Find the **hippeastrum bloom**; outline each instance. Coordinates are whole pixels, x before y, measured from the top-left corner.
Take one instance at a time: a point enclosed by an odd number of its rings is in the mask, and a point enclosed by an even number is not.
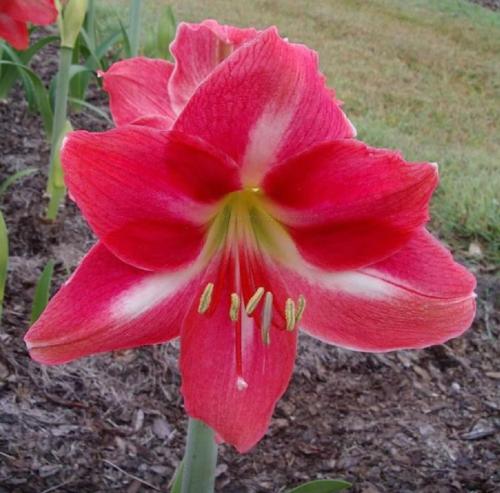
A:
[[[210,21],[197,25],[182,24],[172,48],[176,63],[138,58],[119,62],[103,75],[117,128],[103,133],[72,132],[61,152],[67,186],[99,240],[25,337],[32,358],[46,364],[63,363],[89,354],[169,341],[180,336],[182,391],[188,414],[207,423],[225,441],[245,452],[264,435],[276,402],[287,388],[294,364],[298,329],[329,343],[356,350],[375,352],[440,344],[468,329],[475,312],[474,277],[454,261],[448,251],[424,229],[430,197],[439,180],[434,163],[408,163],[397,152],[372,148],[354,139],[354,131],[319,72],[316,53],[280,38],[274,27],[261,32],[225,27]]]
[[[29,36],[27,23],[31,23],[41,25],[46,25],[55,22],[57,18],[57,10],[53,0],[0,0],[0,38],[4,39],[15,48],[19,50],[24,50],[28,48],[29,44]]]

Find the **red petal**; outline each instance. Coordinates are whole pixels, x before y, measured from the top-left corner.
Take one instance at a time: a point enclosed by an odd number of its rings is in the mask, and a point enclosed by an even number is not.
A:
[[[102,74],[104,81],[103,87],[109,94],[111,111],[116,125],[121,126],[132,122],[147,125],[153,122],[153,126],[158,127],[158,121],[162,122],[162,128],[169,129],[176,117],[171,105],[167,90],[167,85],[173,69],[173,65],[167,61],[142,57],[137,57],[120,61],[112,65],[109,70]],[[143,119],[142,122],[133,122],[139,118]]]
[[[214,312],[201,315],[194,311],[189,314],[181,332],[181,357],[182,391],[188,415],[201,420],[214,429],[222,440],[234,446],[241,452],[245,452],[257,443],[266,432],[276,403],[286,390],[293,370],[296,351],[297,331],[272,330],[270,345],[263,344],[260,331],[253,319],[242,314],[241,338],[242,344],[242,376],[248,387],[238,389],[238,373],[236,352],[238,323],[231,321],[229,315],[231,290],[225,277]],[[215,281],[217,272],[210,273],[205,277],[206,282]]]
[[[10,17],[0,12],[0,38],[5,40],[17,50],[24,50],[28,48],[29,44],[29,39],[27,25],[23,22],[17,21]]]
[[[0,4],[0,12],[11,17],[16,20],[23,22],[29,22],[40,25],[50,24],[56,21],[58,13],[53,0],[3,0]]]
[[[326,269],[345,270],[365,266],[384,258],[396,251],[407,242],[415,230],[421,227],[428,219],[428,204],[432,193],[438,182],[436,166],[426,163],[407,163],[395,152],[370,148],[355,140],[341,140],[322,144],[272,169],[265,178],[263,185],[266,196],[273,201],[277,218],[287,226],[299,249],[307,260]]]
[[[139,126],[128,126],[101,133],[75,132],[70,134],[63,148],[62,159],[66,182],[71,194],[96,233],[111,251],[125,262],[140,268],[155,270],[169,269],[193,260],[198,254],[202,246],[205,233],[205,224],[214,205],[221,197],[239,187],[238,168],[230,160],[198,140],[177,134]]]
[[[301,326],[309,334],[330,343],[352,349],[374,352],[413,348],[420,348],[443,343],[462,334],[471,325],[475,311],[474,278],[465,268],[454,262],[449,252],[425,231],[421,229],[407,245],[391,258],[363,270],[340,273],[329,273],[317,270],[302,273],[302,277],[288,272],[282,273],[287,285],[306,298],[307,304]]]
[[[224,59],[246,42],[256,37],[258,33],[255,29],[241,29],[230,26],[219,25],[216,21],[207,20],[199,24],[180,23],[175,39],[171,46],[171,52],[175,59],[175,68],[169,83],[169,92],[174,106],[178,113],[182,110],[197,87]]]
[[[191,302],[196,279],[189,270],[167,274],[154,274],[136,269],[120,261],[100,243],[91,249],[73,275],[53,298],[40,318],[29,330],[25,337],[31,356],[37,361],[47,364],[58,364],[92,354],[164,342],[178,336],[180,325]]]
[[[316,53],[301,45],[292,44],[280,38],[275,28],[271,28],[244,45],[222,63],[217,68],[196,91],[174,125],[176,129],[198,136],[226,152],[244,167],[243,174],[247,185],[257,184],[266,169],[274,162],[293,156],[314,144],[328,139],[353,137],[353,128],[324,84],[324,77],[319,73]]]

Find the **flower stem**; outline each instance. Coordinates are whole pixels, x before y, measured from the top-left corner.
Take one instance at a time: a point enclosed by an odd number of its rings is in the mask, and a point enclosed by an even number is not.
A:
[[[181,493],[213,493],[214,489],[215,474],[215,470],[217,459],[217,445],[215,441],[213,431],[201,421],[189,417],[186,449],[183,461],[182,486]]]
[[[64,195],[64,187],[57,187],[56,180],[60,141],[64,128],[67,116],[67,107],[69,84],[69,78],[73,49],[63,46],[60,48],[59,61],[59,68],[57,76],[56,85],[55,103],[54,118],[51,139],[51,146],[49,176],[47,190],[50,199],[47,211],[47,218],[53,220],[56,218],[58,206]]]

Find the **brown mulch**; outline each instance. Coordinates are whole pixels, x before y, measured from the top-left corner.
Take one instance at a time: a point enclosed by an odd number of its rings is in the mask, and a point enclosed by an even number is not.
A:
[[[0,102],[0,181],[20,169],[33,165],[41,170],[10,189],[0,204],[8,225],[11,245],[9,275],[0,338],[0,493],[79,493],[168,491],[166,486],[182,456],[186,424],[179,388],[176,345],[167,345],[97,356],[59,367],[44,368],[30,360],[21,339],[26,329],[35,282],[48,259],[56,260],[55,285],[60,285],[94,240],[75,206],[68,200],[54,225],[43,221],[45,183],[49,149],[41,130],[40,118],[28,112],[19,87],[6,102]],[[217,483],[217,492],[277,492],[311,478],[340,477],[354,482],[353,493],[412,492],[500,492],[500,367],[500,280],[495,274],[479,272],[478,313],[473,327],[465,336],[446,345],[420,351],[373,355],[351,352],[330,347],[303,336],[293,382],[277,408],[269,433],[253,451],[241,456],[227,446],[220,447]],[[103,130],[106,125],[85,113],[73,118],[75,128]],[[54,52],[49,50],[38,70],[54,71]],[[94,88],[92,102],[105,106],[105,96]]]
[[[477,4],[494,11],[500,10],[500,0],[468,0],[470,1]]]

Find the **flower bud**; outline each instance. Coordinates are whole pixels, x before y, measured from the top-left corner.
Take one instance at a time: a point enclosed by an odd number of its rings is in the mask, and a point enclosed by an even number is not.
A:
[[[58,2],[59,16],[58,20],[61,39],[61,46],[73,49],[84,20],[87,8],[87,0],[68,0]]]

